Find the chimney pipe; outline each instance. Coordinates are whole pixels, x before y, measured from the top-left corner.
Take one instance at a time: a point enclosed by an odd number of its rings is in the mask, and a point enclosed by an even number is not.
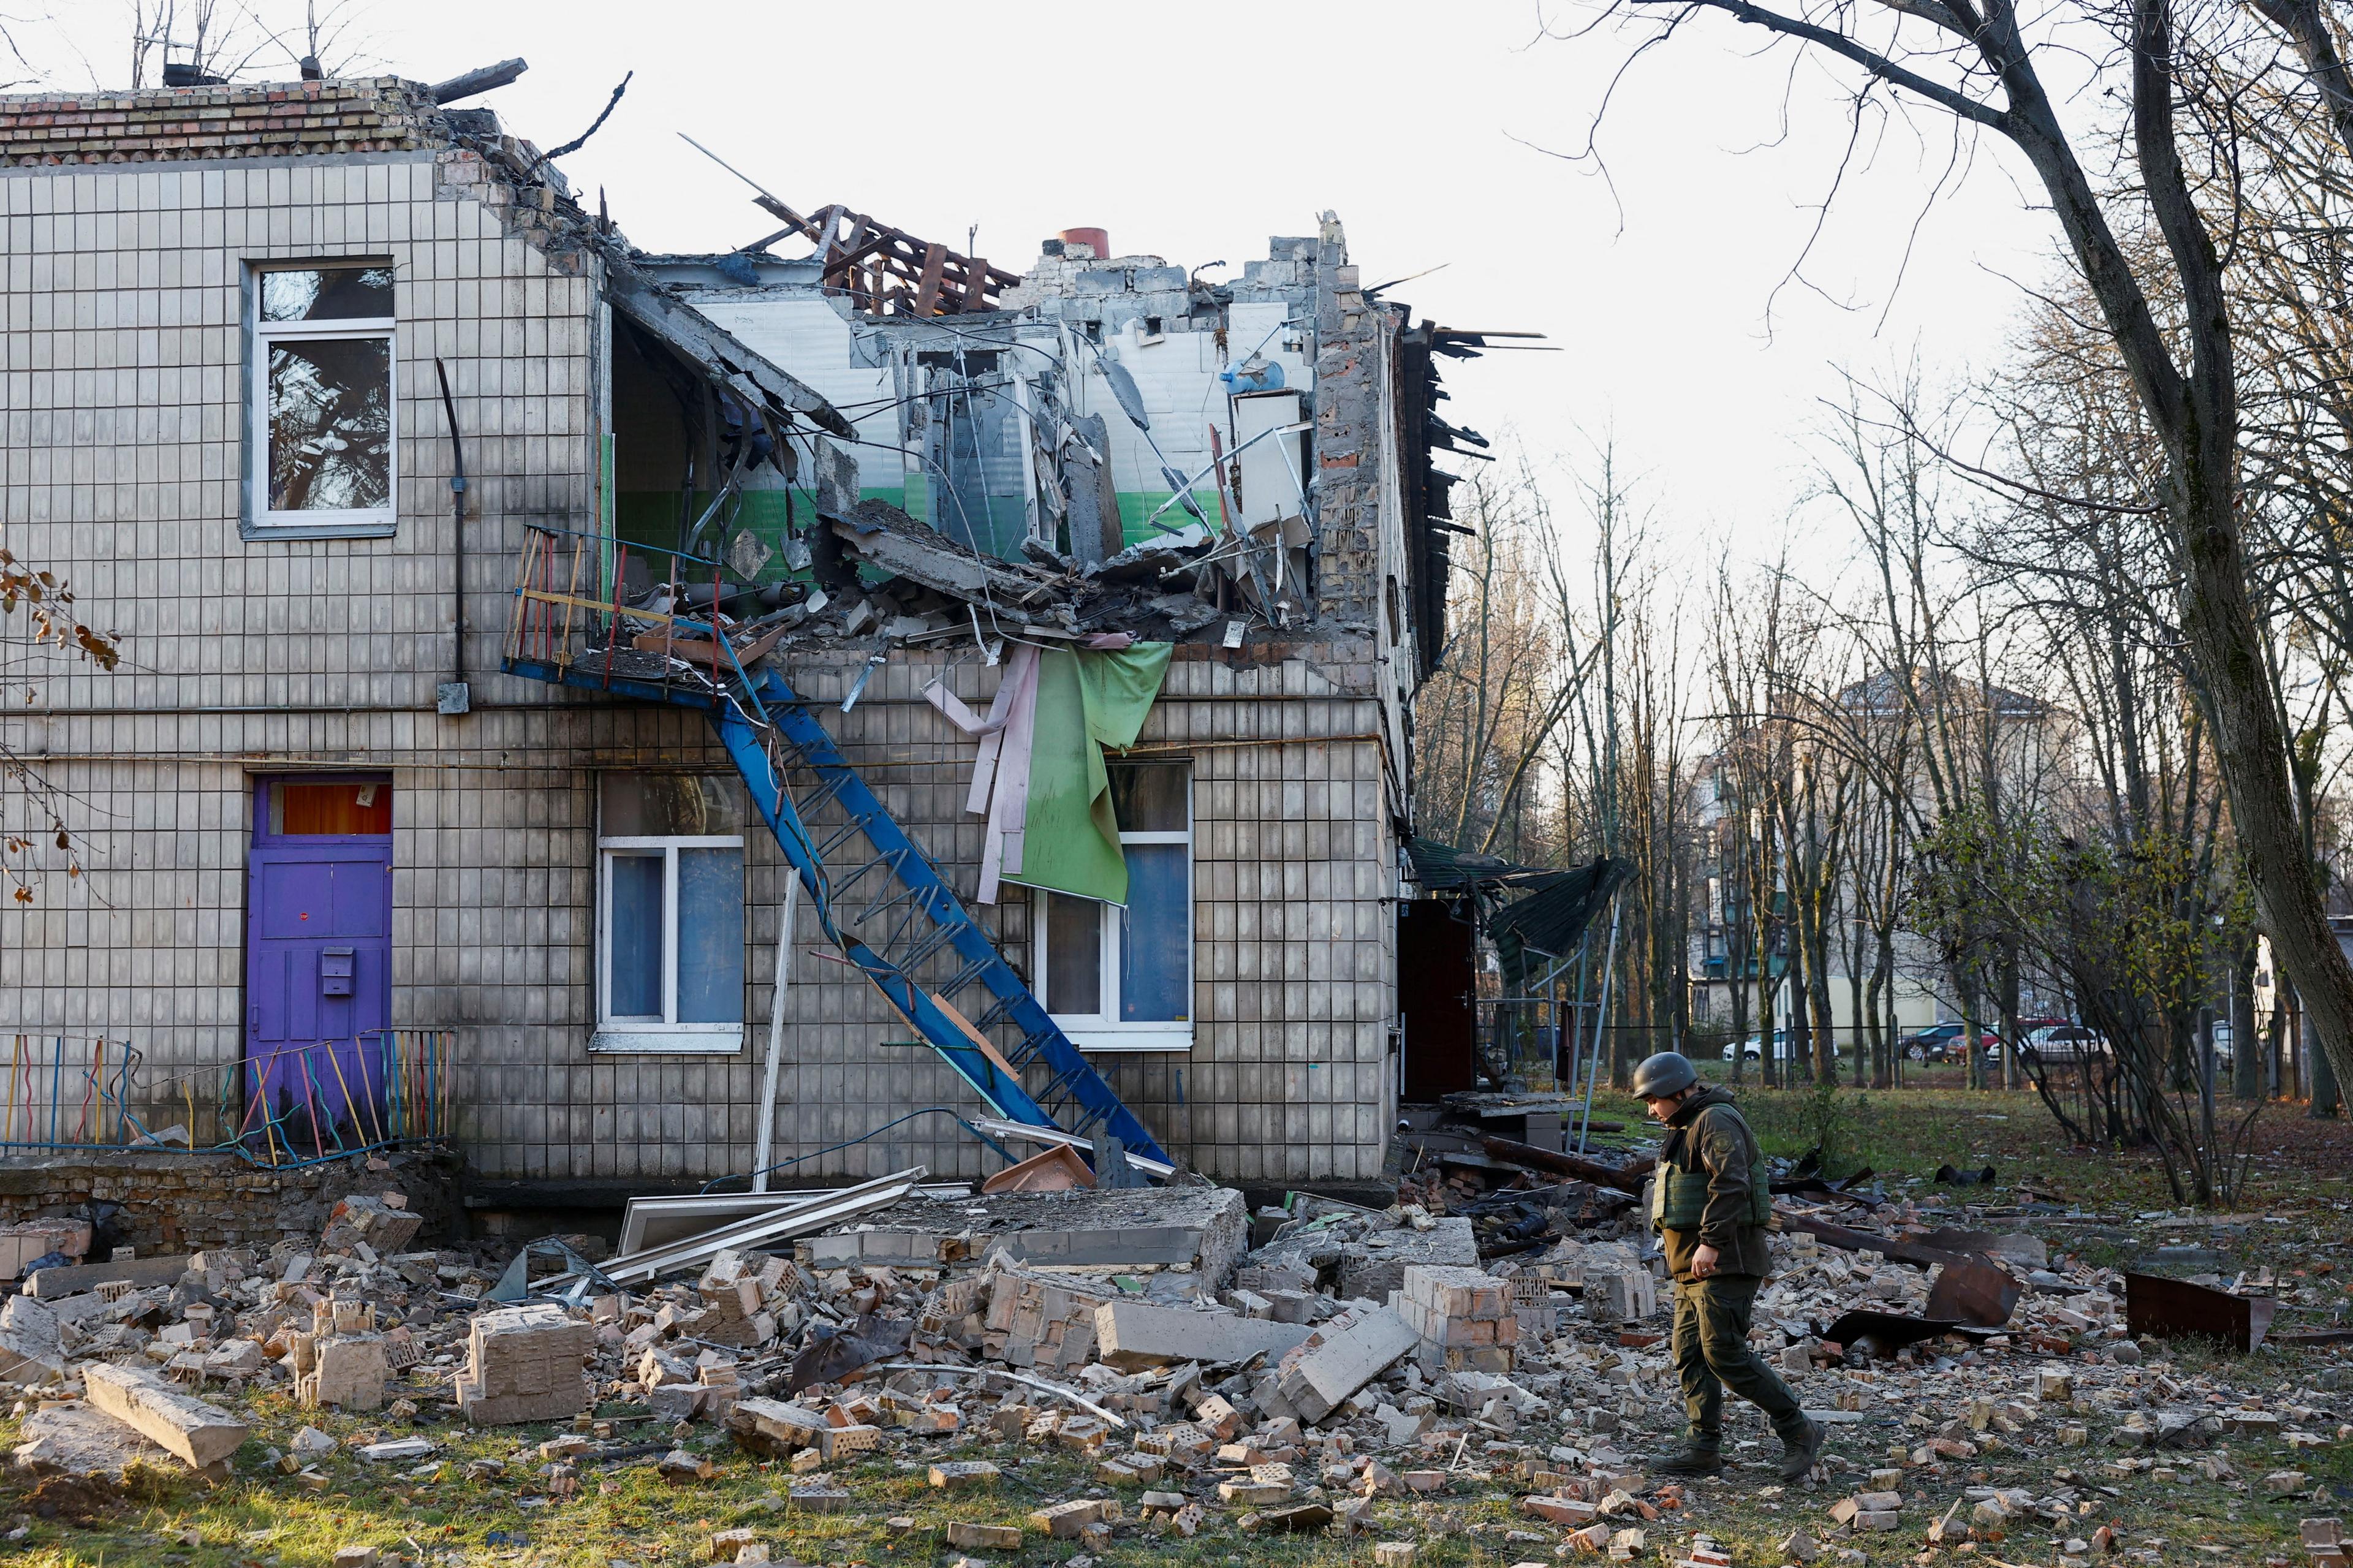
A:
[[[1060,232],[1059,237],[1064,245],[1083,244],[1090,247],[1097,260],[1108,259],[1112,255],[1107,232],[1100,227],[1083,226],[1065,229]]]

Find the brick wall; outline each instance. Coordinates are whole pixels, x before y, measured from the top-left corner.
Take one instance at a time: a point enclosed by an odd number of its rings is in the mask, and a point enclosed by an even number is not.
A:
[[[402,1193],[425,1221],[418,1247],[453,1238],[462,1228],[456,1159],[433,1152],[396,1152],[376,1169],[359,1157],[311,1165],[273,1167],[227,1155],[125,1152],[118,1155],[0,1160],[0,1225],[67,1213],[90,1202],[122,1205],[111,1226],[115,1245],[133,1246],[143,1256],[222,1247],[268,1247],[284,1237],[317,1238],[335,1201],[353,1194]],[[103,1252],[94,1251],[90,1261],[104,1261]]]
[[[350,80],[160,89],[131,92],[0,97],[0,167],[394,152],[417,149],[436,142],[440,112],[421,85],[386,77]]]

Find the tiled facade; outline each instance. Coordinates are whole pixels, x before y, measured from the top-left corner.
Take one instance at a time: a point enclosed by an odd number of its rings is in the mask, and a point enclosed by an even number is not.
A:
[[[457,1030],[461,1139],[483,1175],[678,1184],[749,1166],[784,871],[765,835],[748,834],[747,1045],[733,1056],[592,1056],[596,770],[664,766],[727,771],[699,715],[614,704],[497,673],[508,577],[526,522],[593,523],[605,334],[594,262],[545,249],[468,153],[420,151],[192,161],[0,166],[0,253],[6,328],[0,361],[0,538],[71,582],[90,619],[124,634],[123,669],[60,673],[0,725],[73,799],[90,875],[0,915],[0,1032],[104,1034],[143,1051],[153,1122],[194,1119],[204,1141],[242,1046],[246,861],[255,777],[313,770],[386,772],[394,782],[394,1022]],[[1194,780],[1195,1045],[1189,1053],[1095,1058],[1118,1090],[1178,1159],[1237,1181],[1347,1181],[1377,1177],[1394,1103],[1396,838],[1398,679],[1374,637],[1352,628],[1274,650],[1181,647],[1140,747],[1190,761]],[[241,287],[248,262],[389,258],[396,282],[399,492],[392,538],[242,539]],[[923,1107],[980,1108],[872,990],[828,958],[805,910],[788,1005],[776,1158],[818,1152]],[[935,672],[979,704],[997,678],[970,653],[893,656],[851,714],[827,721],[886,804],[968,897],[979,862],[981,822],[962,810],[973,747],[918,695]],[[979,1174],[996,1162],[944,1115],[797,1167],[808,1177],[875,1174],[919,1160],[939,1173]],[[432,369],[446,364],[468,447],[466,654],[475,711],[439,716],[434,689],[454,672],[449,453]],[[1019,889],[987,916],[1015,965],[1027,969],[1028,906]],[[839,698],[856,668],[851,656],[792,670],[807,695]],[[1367,487],[1349,513],[1373,550],[1377,442],[1360,444]]]

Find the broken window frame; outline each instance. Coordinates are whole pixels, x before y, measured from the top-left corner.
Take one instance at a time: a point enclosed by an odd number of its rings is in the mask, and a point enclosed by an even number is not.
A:
[[[397,316],[283,321],[265,321],[262,310],[263,279],[271,273],[392,268],[388,258],[284,258],[247,263],[242,315],[246,361],[244,504],[239,522],[244,540],[393,536],[396,532],[399,494],[400,388]],[[377,508],[279,510],[270,507],[270,348],[276,343],[379,341],[386,344],[385,503]]]
[[[1195,903],[1197,879],[1193,851],[1196,831],[1193,770],[1189,759],[1157,759],[1143,765],[1173,767],[1182,771],[1186,817],[1182,829],[1120,831],[1121,846],[1175,845],[1183,846],[1186,969],[1183,983],[1188,1016],[1183,1019],[1129,1021],[1121,1018],[1125,982],[1124,944],[1128,908],[1098,901],[1098,1013],[1069,1014],[1056,1007],[1051,992],[1048,926],[1048,899],[1075,896],[1033,889],[1030,925],[1035,951],[1032,968],[1038,991],[1054,1022],[1080,1050],[1092,1053],[1190,1051],[1196,1037],[1191,1011],[1195,990]],[[1131,894],[1139,866],[1130,859]]]
[[[740,1015],[734,1021],[680,1021],[681,988],[679,965],[681,910],[680,851],[702,849],[734,849],[740,857],[739,870],[748,871],[745,835],[605,835],[600,801],[597,845],[595,976],[596,1024],[590,1044],[591,1052],[644,1054],[733,1054],[744,1050],[747,1023]],[[616,901],[613,886],[614,864],[621,858],[649,858],[657,856],[662,862],[660,1015],[616,1016],[611,1007]],[[736,1012],[746,1013],[738,984]]]

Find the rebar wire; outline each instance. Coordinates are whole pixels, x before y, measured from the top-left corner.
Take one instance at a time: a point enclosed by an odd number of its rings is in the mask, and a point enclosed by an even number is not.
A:
[[[699,1190],[698,1195],[709,1195],[720,1184],[738,1180],[746,1181],[862,1143],[911,1121],[928,1115],[947,1115],[1009,1163],[1018,1163],[1017,1157],[952,1108],[934,1106],[914,1110],[860,1135],[806,1154],[795,1156],[756,1171],[726,1173],[709,1181]]]

